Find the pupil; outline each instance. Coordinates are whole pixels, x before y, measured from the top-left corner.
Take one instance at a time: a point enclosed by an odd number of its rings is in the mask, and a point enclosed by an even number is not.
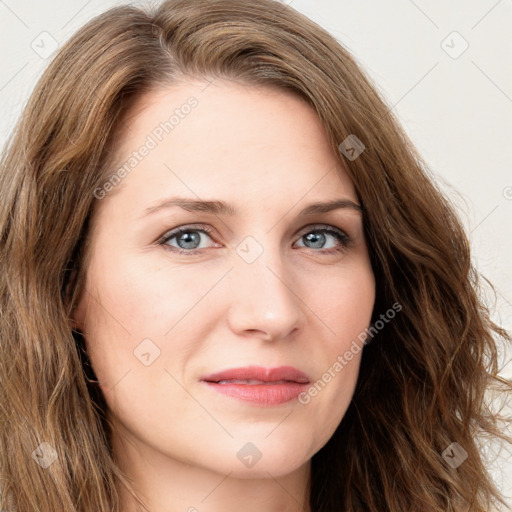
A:
[[[316,243],[315,248],[321,248],[321,247],[325,241],[325,235],[322,233],[308,233],[310,234],[306,235],[306,239],[314,244]]]
[[[198,233],[185,232],[184,234],[183,232],[179,238],[179,241],[184,242],[186,246],[181,248],[192,249],[197,248],[192,246],[187,245],[190,244],[194,245],[194,243],[198,243],[200,238]]]

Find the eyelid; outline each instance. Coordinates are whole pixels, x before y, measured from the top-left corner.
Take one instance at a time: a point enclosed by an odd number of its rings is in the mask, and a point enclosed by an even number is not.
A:
[[[203,231],[212,236],[214,229],[207,225],[203,224],[183,224],[185,225],[178,226],[167,231],[157,240],[158,243],[165,242],[172,238],[178,234],[182,231]]]

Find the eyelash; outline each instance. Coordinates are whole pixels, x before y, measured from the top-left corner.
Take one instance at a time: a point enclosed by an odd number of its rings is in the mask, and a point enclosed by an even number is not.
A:
[[[158,245],[162,245],[167,250],[181,254],[188,255],[194,255],[204,250],[205,249],[190,249],[188,250],[168,245],[167,244],[171,239],[176,238],[184,232],[201,232],[207,234],[212,238],[213,230],[205,225],[201,225],[197,226],[193,225],[188,225],[169,232],[159,239]],[[329,234],[335,237],[340,243],[339,247],[328,249],[320,250],[310,249],[314,252],[319,252],[325,254],[332,254],[343,251],[350,245],[351,241],[350,237],[344,232],[336,228],[324,225],[317,226],[313,226],[300,237],[301,238],[312,232]]]

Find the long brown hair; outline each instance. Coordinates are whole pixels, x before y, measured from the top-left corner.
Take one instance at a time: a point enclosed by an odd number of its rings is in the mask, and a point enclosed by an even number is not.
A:
[[[221,77],[245,83],[277,87],[301,95],[316,111],[334,148],[352,180],[364,209],[364,225],[377,285],[374,322],[396,302],[403,308],[364,348],[357,388],[344,418],[328,443],[312,458],[310,501],[312,512],[486,511],[502,497],[486,468],[478,441],[482,436],[512,442],[501,430],[502,416],[487,406],[487,391],[511,391],[512,383],[498,376],[498,343],[510,343],[509,333],[493,323],[482,296],[480,276],[472,264],[468,240],[453,208],[437,189],[427,167],[372,83],[344,47],[318,25],[288,6],[272,0],[170,0],[152,9],[127,6],[113,8],[86,24],[61,48],[38,83],[3,152],[0,170],[0,312],[0,461],[2,493],[0,508],[10,511],[52,510],[110,512],[119,510],[118,481],[131,488],[113,457],[110,441],[110,425],[105,419],[105,402],[84,353],[80,333],[72,329],[69,318],[83,285],[91,220],[98,201],[93,192],[110,176],[122,120],[139,96],[157,86],[170,87],[190,77],[212,80]],[[348,158],[339,148],[350,135],[364,143],[364,151],[356,158]],[[468,457],[455,469],[442,454],[455,446]],[[35,462],[42,455],[55,461],[46,467]]]

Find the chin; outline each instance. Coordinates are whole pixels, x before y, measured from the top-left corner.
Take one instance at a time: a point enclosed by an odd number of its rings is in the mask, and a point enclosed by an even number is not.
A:
[[[262,438],[261,441],[255,440],[235,441],[233,449],[227,448],[223,453],[218,455],[218,461],[222,460],[223,464],[215,470],[225,474],[231,473],[230,477],[243,479],[256,478],[269,478],[269,474],[276,478],[292,473],[310,461],[311,455],[304,451],[304,444],[293,442],[286,444],[279,440],[276,444]],[[224,457],[227,451],[233,452],[233,457]],[[215,454],[211,458],[216,459]]]

